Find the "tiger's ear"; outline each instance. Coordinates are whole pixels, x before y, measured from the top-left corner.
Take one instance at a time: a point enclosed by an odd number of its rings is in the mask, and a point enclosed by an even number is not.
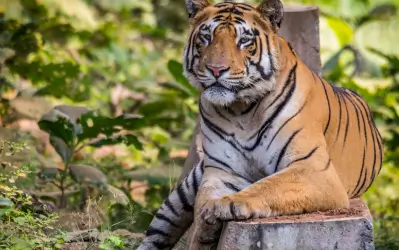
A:
[[[190,18],[194,17],[196,13],[200,11],[206,7],[210,5],[211,4],[207,1],[209,0],[185,0],[187,12],[188,12],[189,18]]]
[[[284,12],[283,3],[279,0],[264,0],[258,5],[257,10],[261,15],[264,18],[269,19],[271,23],[275,32],[277,32],[280,27],[283,18]]]

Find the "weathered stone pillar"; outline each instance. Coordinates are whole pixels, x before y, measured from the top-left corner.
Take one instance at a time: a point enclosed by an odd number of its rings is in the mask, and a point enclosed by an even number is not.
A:
[[[374,249],[373,238],[373,231],[372,218],[367,207],[360,199],[351,200],[351,207],[347,210],[341,210],[295,216],[285,216],[265,219],[226,223],[219,242],[218,250],[254,250],[258,249],[267,250],[342,250],[350,249],[363,250],[370,250]]]
[[[287,5],[285,8],[284,18],[280,29],[279,34],[288,41],[305,64],[314,72],[321,76],[320,40],[319,23],[319,9],[315,6]]]

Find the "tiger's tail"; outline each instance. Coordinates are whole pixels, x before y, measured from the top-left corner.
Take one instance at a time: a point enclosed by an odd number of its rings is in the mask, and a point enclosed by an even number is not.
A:
[[[182,182],[168,197],[161,206],[154,217],[146,233],[145,239],[139,247],[138,250],[170,249],[174,247],[177,242],[190,226],[192,224],[194,217],[194,206],[195,200],[201,181],[204,171],[203,163],[201,161],[189,174]]]

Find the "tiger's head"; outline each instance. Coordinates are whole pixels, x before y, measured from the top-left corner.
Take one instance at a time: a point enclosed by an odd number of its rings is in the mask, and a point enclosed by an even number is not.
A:
[[[207,0],[186,0],[186,5],[190,21],[190,28],[189,37],[184,50],[184,72],[186,76],[193,85],[200,89],[204,98],[215,105],[228,106],[236,102],[250,103],[256,101],[274,88],[276,73],[279,69],[279,49],[277,32],[283,17],[283,6],[280,0],[265,0],[256,8],[244,3],[235,3],[231,1],[226,1],[212,6]]]

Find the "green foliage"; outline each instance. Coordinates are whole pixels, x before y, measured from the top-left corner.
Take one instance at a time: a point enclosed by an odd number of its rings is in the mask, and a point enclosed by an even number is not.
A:
[[[30,171],[29,166],[21,167],[17,167],[12,164],[7,164],[7,171],[0,171],[0,248],[3,249],[59,249],[63,240],[61,235],[52,227],[57,220],[56,215],[44,212],[39,213],[37,205],[43,205],[37,203],[29,196],[24,194],[24,192],[15,186],[16,180],[27,175]],[[5,154],[17,151],[23,151],[26,149],[24,145],[19,143],[14,143],[6,141],[2,141],[3,145],[7,143],[8,150],[3,147],[2,151],[6,150]]]
[[[63,162],[63,168],[59,169],[55,169],[50,166],[44,166],[38,176],[43,180],[50,183],[59,188],[61,195],[61,202],[60,207],[65,209],[67,196],[63,195],[68,188],[77,189],[83,189],[87,186],[97,187],[104,190],[108,190],[107,176],[97,168],[91,166],[80,164],[73,164],[73,157],[86,146],[98,147],[104,145],[111,145],[119,143],[124,143],[127,145],[133,145],[142,150],[142,145],[138,138],[133,134],[127,134],[123,132],[129,130],[131,131],[142,128],[145,124],[142,119],[136,116],[124,115],[113,118],[102,116],[87,108],[83,107],[77,107],[64,105],[60,105],[44,115],[38,123],[40,128],[49,134],[51,144],[59,155]],[[120,195],[124,192],[114,188],[112,189]],[[85,203],[86,195],[82,195],[81,202]]]
[[[124,244],[123,240],[118,237],[119,236],[112,235],[108,237],[101,243],[100,248],[100,249],[105,250],[123,249],[124,245]]]

